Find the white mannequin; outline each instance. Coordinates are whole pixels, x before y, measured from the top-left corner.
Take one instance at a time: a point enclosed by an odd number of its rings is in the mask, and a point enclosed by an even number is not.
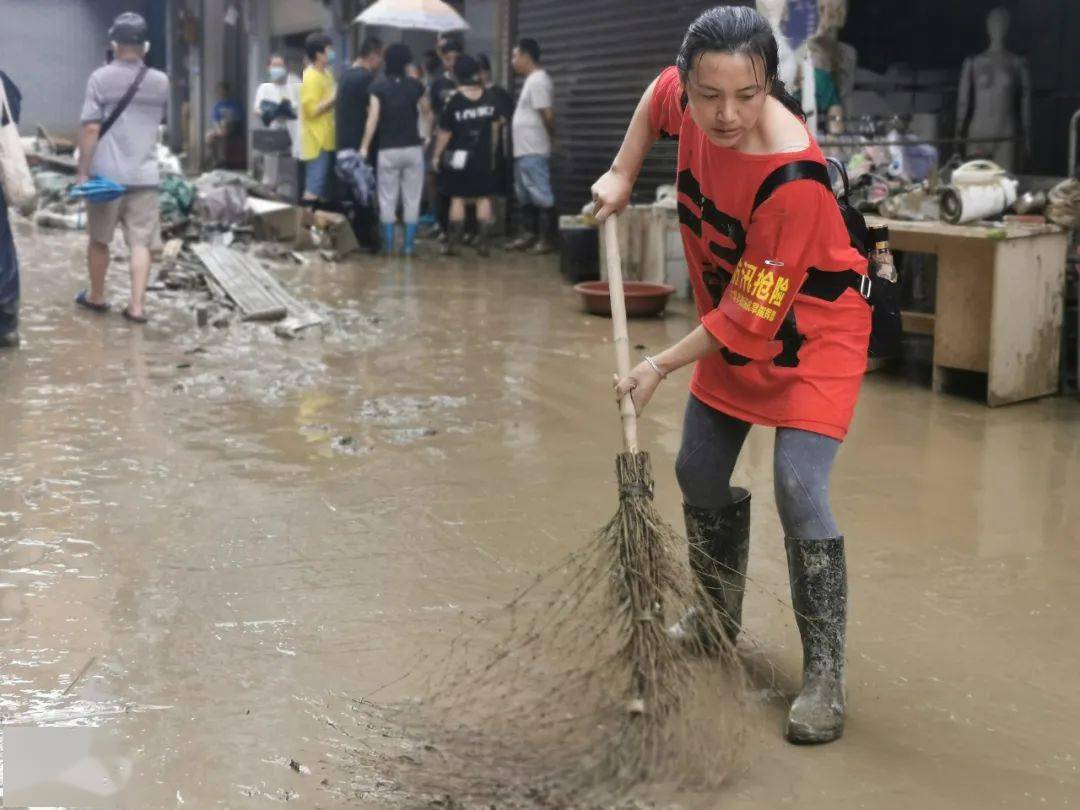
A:
[[[1007,51],[1005,41],[1010,21],[1008,12],[1003,8],[996,8],[988,15],[986,23],[990,44],[984,53],[965,59],[962,67],[957,108],[957,138],[971,138],[1022,137],[1025,154],[1030,155],[1031,119],[1030,79],[1026,60]],[[1017,170],[1017,143],[1009,142],[971,144],[966,150],[968,157],[989,158],[1007,170]]]
[[[830,74],[840,96],[843,109],[850,110],[857,60],[857,53],[854,47],[839,41],[839,32],[845,26],[848,7],[847,0],[818,0],[819,18],[817,31],[804,45],[812,58],[814,67],[824,70]]]
[[[796,79],[797,69],[797,64],[794,53],[781,29],[781,25],[787,8],[787,0],[756,0],[757,10],[767,19],[771,26],[778,45],[779,57],[778,77],[783,81],[790,91]]]

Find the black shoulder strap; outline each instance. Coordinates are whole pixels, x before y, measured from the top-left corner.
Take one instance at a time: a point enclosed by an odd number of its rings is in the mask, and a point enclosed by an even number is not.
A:
[[[813,161],[803,160],[788,163],[781,166],[768,175],[762,183],[754,199],[751,215],[781,186],[796,180],[807,179],[816,181],[824,185],[832,194],[832,185],[826,165]]]
[[[102,124],[99,132],[98,139],[102,139],[111,128],[119,117],[129,105],[137,91],[149,69],[147,65],[143,64],[136,77],[114,109]]]

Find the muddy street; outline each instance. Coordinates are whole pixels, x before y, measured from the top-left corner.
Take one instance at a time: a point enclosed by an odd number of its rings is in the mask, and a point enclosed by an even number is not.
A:
[[[94,768],[70,804],[124,807],[434,807],[459,798],[417,795],[355,754],[388,743],[356,717],[354,698],[412,698],[449,641],[587,538],[611,516],[620,425],[611,395],[610,323],[584,315],[550,259],[372,260],[278,268],[278,277],[329,319],[327,331],[284,341],[264,324],[196,327],[192,292],[152,292],[146,328],[72,308],[81,284],[84,237],[20,226],[17,233],[24,268],[23,349],[0,355],[0,685],[0,711],[7,726],[81,726]],[[849,725],[842,741],[816,749],[791,747],[779,734],[787,699],[798,683],[800,649],[790,610],[781,528],[772,505],[772,431],[754,429],[734,476],[755,498],[746,624],[752,656],[775,676],[756,678],[753,755],[717,797],[646,790],[638,799],[657,807],[955,808],[1072,806],[1080,802],[1080,743],[1076,734],[1080,591],[1080,403],[1058,397],[991,411],[975,400],[936,395],[917,382],[871,374],[833,477],[833,503],[850,552]],[[673,472],[688,378],[685,373],[660,390],[640,429],[653,455],[659,508],[677,526],[681,503]],[[655,350],[688,332],[690,319],[678,307],[661,320],[631,322],[632,341]],[[123,267],[116,267],[110,298],[123,301]]]

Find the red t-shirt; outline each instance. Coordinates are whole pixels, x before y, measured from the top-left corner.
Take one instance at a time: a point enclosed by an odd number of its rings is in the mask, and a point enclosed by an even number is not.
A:
[[[751,216],[752,203],[765,178],[777,168],[792,161],[826,162],[813,137],[804,151],[762,155],[747,154],[713,145],[684,109],[684,94],[678,69],[671,67],[662,72],[655,85],[650,110],[651,125],[663,133],[678,138],[678,208],[685,254],[701,323],[722,345],[722,350],[697,362],[690,391],[706,405],[745,421],[769,426],[799,428],[843,440],[850,422],[866,365],[871,310],[858,291],[846,288],[834,302],[799,293],[809,270],[867,272],[867,260],[853,247],[834,196],[819,181],[799,179],[780,186]]]

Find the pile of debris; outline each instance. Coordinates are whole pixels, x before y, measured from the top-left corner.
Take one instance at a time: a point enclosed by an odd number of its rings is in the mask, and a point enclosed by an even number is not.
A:
[[[227,245],[202,242],[186,244],[180,239],[172,239],[164,247],[158,281],[169,290],[205,290],[220,311],[212,318],[206,305],[196,306],[196,320],[198,325],[228,326],[234,314],[242,320],[274,322],[274,332],[281,337],[290,338],[311,327],[324,325],[324,318],[311,307],[288,293],[257,256]]]
[[[158,190],[162,235],[167,241],[161,254],[157,283],[169,289],[199,290],[208,293],[222,312],[212,319],[205,303],[195,305],[197,322],[227,325],[235,312],[241,320],[274,321],[276,334],[287,338],[323,322],[323,317],[288,293],[270,272],[266,261],[283,261],[306,265],[312,260],[304,253],[314,252],[325,261],[336,262],[359,247],[347,218],[340,213],[308,210],[281,200],[270,188],[239,171],[209,170],[191,182],[183,176],[180,159],[163,144],[158,144],[158,161],[162,179]],[[40,227],[80,230],[86,227],[85,202],[68,197],[78,167],[74,142],[53,137],[40,125],[35,136],[22,139],[38,191],[36,209],[22,212]]]

